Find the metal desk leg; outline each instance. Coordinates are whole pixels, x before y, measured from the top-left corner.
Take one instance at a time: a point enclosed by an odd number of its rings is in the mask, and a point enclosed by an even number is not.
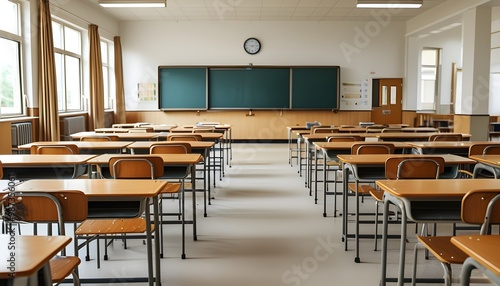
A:
[[[193,221],[193,240],[197,241],[197,233],[196,228],[197,230],[196,223],[196,164],[193,164],[191,167],[191,177],[192,189],[192,193],[193,199],[192,197]]]

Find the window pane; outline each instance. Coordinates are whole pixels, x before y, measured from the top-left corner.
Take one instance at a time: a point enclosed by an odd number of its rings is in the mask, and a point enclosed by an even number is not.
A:
[[[6,31],[13,34],[20,35],[19,28],[19,21],[18,4],[8,1],[2,0],[0,3],[0,30]]]
[[[103,71],[103,76],[104,94],[104,107],[105,109],[109,109],[112,107],[110,107],[109,88],[109,81],[108,68],[104,66],[103,65],[102,73]]]
[[[22,109],[21,104],[22,98],[21,89],[20,66],[19,43],[11,40],[0,38],[0,85],[1,107],[1,114],[22,114]]]
[[[424,103],[434,103],[435,94],[436,86],[436,82],[433,80],[423,80],[422,83],[422,91],[421,102]]]
[[[57,87],[58,109],[60,111],[64,111],[66,110],[64,98],[65,91],[64,74],[64,67],[63,58],[62,54],[59,53],[55,53],[56,76]]]
[[[67,109],[69,110],[81,110],[81,104],[80,69],[80,59],[73,57],[69,56],[65,56],[66,66],[65,64],[66,70],[65,69],[66,79],[66,85]]]
[[[108,65],[108,44],[105,42],[101,41],[101,52],[102,64]]]
[[[435,80],[436,78],[437,73],[437,69],[435,68],[422,68],[422,72],[421,77],[422,75],[422,80]]]
[[[423,50],[422,53],[422,65],[433,65],[433,66],[437,65],[437,50],[431,49],[433,50]]]
[[[62,38],[63,38],[62,31],[62,26],[58,23],[56,22],[52,22],[52,26],[53,36],[54,47],[60,49],[64,49]]]
[[[78,31],[65,26],[64,29],[64,38],[65,50],[76,54],[81,55],[81,33]]]

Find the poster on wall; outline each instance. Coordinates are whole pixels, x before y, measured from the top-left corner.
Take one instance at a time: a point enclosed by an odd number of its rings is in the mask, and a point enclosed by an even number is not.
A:
[[[371,80],[367,79],[359,82],[342,82],[341,87],[340,110],[371,110],[372,106],[371,99]]]
[[[138,83],[137,88],[137,97],[138,101],[156,101],[157,99],[157,92],[156,83]]]

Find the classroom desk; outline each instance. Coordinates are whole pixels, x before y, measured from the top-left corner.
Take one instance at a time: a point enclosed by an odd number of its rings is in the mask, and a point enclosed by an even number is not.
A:
[[[130,131],[128,130],[133,128],[121,128],[114,127],[116,128],[111,127],[113,128],[97,128],[93,131],[96,133],[127,133]]]
[[[202,162],[203,158],[200,154],[154,154],[153,156],[161,157],[163,159],[165,166],[183,166],[190,169],[192,189],[192,208],[193,212],[192,216],[193,232],[193,239],[197,240],[196,208],[196,164]],[[116,156],[112,154],[104,154],[95,157],[88,161],[88,164],[96,165],[102,168],[102,166],[107,166],[110,158]],[[130,157],[137,156],[129,154],[130,155],[119,155],[121,156]],[[206,193],[204,192],[205,202],[206,200]],[[184,234],[183,236],[183,242],[184,240]],[[141,155],[144,156],[149,156],[147,155]],[[183,253],[184,255],[184,248]]]
[[[179,142],[189,143],[192,149],[192,153],[200,154],[203,156],[205,164],[204,167],[204,171],[206,178],[206,180],[204,176],[204,186],[203,190],[208,192],[208,204],[211,205],[211,188],[210,184],[211,178],[210,174],[211,168],[213,173],[213,177],[215,180],[215,168],[212,168],[210,162],[210,150],[215,144],[215,142],[205,141],[174,141]],[[139,141],[131,144],[126,147],[130,149],[132,154],[149,154],[149,150],[152,145],[160,143],[161,142],[149,141]],[[205,210],[205,216],[207,216],[206,213],[206,207]]]
[[[349,178],[349,173],[352,173],[355,181],[355,188],[357,191],[359,183],[373,183],[377,180],[385,179],[385,161],[391,157],[424,158],[428,155],[402,154],[375,154],[371,155],[339,155],[337,156],[343,165],[343,178]],[[438,155],[444,158],[446,166],[441,178],[455,178],[461,165],[470,164],[474,164],[475,160],[455,155],[448,154]],[[348,180],[343,180],[343,231],[345,246],[345,250],[347,250],[348,240],[350,236],[348,230]],[[356,198],[355,208],[355,260],[356,264],[360,262],[359,253],[359,237],[360,239],[359,228],[360,223],[359,216],[359,193],[355,191],[355,200]]]
[[[154,230],[159,230],[158,203],[158,196],[168,183],[162,180],[116,180],[94,179],[61,179],[57,180],[29,180],[15,187],[17,192],[64,190],[81,190],[88,198],[88,217],[93,219],[114,218],[128,218],[131,214],[146,211],[146,228],[147,244],[148,276],[147,280],[138,278],[130,278],[135,282],[142,280],[152,286],[154,281],[159,286],[161,282],[160,253],[160,235],[154,235],[154,244],[153,242],[150,218],[149,201],[153,201]],[[130,209],[130,202],[136,202],[136,209]],[[79,247],[75,241],[75,253],[78,253],[77,248]],[[81,283],[85,281],[85,279],[80,278]],[[125,201],[125,206],[119,203]],[[115,278],[111,278],[110,281],[115,281]],[[120,279],[126,281],[126,277]],[[153,243],[155,249],[153,254]],[[153,273],[155,271],[156,278]]]
[[[318,150],[321,154],[323,159],[323,164],[322,168],[323,172],[323,189],[324,197],[323,195],[324,209],[323,216],[326,217],[327,216],[326,207],[326,195],[330,194],[334,195],[334,216],[336,216],[336,198],[337,192],[329,193],[326,192],[327,188],[327,174],[326,170],[328,161],[337,161],[337,155],[346,154],[351,154],[352,145],[362,143],[366,145],[375,144],[379,142],[365,142],[356,141],[352,142],[314,142],[315,160],[315,182],[314,187],[315,199],[315,203],[317,203],[318,166]],[[397,153],[408,153],[407,151],[412,148],[410,145],[402,142],[386,142],[394,144]]]
[[[407,220],[409,219],[415,222],[429,223],[444,222],[461,222],[461,201],[464,195],[470,191],[479,189],[488,190],[495,190],[500,189],[500,180],[494,179],[448,179],[426,180],[410,180],[380,180],[375,183],[384,191],[384,204],[382,249],[381,266],[381,281],[380,285],[384,286],[388,282],[392,282],[393,279],[386,277],[387,267],[387,240],[389,209],[389,202],[399,207],[401,211],[401,231],[399,267],[397,281],[400,286],[410,280],[404,278]]]
[[[294,139],[293,138],[293,134],[299,131],[309,131],[309,129],[305,126],[287,126],[287,135],[289,164],[293,166],[292,162],[293,158],[297,158],[297,165],[299,158],[300,154],[295,155],[294,157],[294,152],[298,152],[298,144],[300,143],[297,139],[296,142],[296,146],[294,149],[293,146],[292,148]]]
[[[72,139],[72,140],[79,141],[81,137],[88,136],[108,136],[106,135],[113,136],[118,136],[121,142],[122,141],[139,141],[158,140],[158,137],[163,133],[151,132],[145,132],[123,133],[97,133],[93,131],[86,131],[82,132],[74,133],[70,135]]]
[[[445,135],[458,134],[456,133],[447,133],[425,132],[399,132],[397,133],[374,133],[376,137],[383,141],[404,141],[402,142],[411,141],[428,141],[431,135],[441,134],[440,135],[447,134]],[[471,136],[470,134],[461,134],[464,141],[469,140]]]
[[[130,141],[99,141],[95,142],[91,141],[51,141],[49,142],[42,141],[38,142],[34,142],[18,146],[19,150],[25,150],[29,152],[31,146],[50,145],[64,145],[71,144],[76,145],[79,149],[81,154],[93,154],[116,153],[122,153],[122,150],[126,148],[126,147],[134,142]]]
[[[494,154],[488,155],[476,155],[470,156],[470,158],[479,162],[478,165],[483,164],[491,167],[491,171],[493,172],[496,179],[500,179],[500,155],[492,155]]]
[[[477,144],[492,144],[490,145],[500,144],[500,142],[495,143],[490,141],[435,141],[431,142],[406,142],[413,147],[413,153],[418,154],[453,154],[467,157],[469,150],[470,146]]]
[[[431,132],[433,133],[438,132],[438,130],[437,128],[427,127],[404,127],[406,128],[402,128],[402,132],[423,132],[427,133]]]
[[[27,279],[25,285],[42,285],[51,286],[52,282],[49,261],[62,250],[71,242],[71,237],[65,236],[37,236],[21,235],[17,234],[13,236],[6,234],[0,234],[0,245],[2,246],[0,250],[0,280],[7,279],[13,279],[22,277]],[[14,258],[14,268],[10,271],[10,263],[7,259]],[[8,249],[9,245],[14,246],[16,249]],[[15,253],[14,257],[11,253]],[[13,285],[17,285],[15,282]]]
[[[367,131],[366,127],[356,126],[354,127],[340,127],[339,130],[340,133],[366,133]]]
[[[0,161],[2,162],[4,179],[9,179],[10,177],[14,177],[18,180],[36,179],[45,178],[77,178],[85,173],[87,161],[96,155],[67,155],[63,154],[45,155],[17,154],[8,154],[6,155],[0,155]]]
[[[145,125],[140,125],[141,128],[153,128],[154,132],[168,132],[172,129],[177,127],[177,125],[175,124],[143,124]]]
[[[461,285],[470,285],[470,276],[473,269],[478,269],[497,285],[500,285],[500,250],[498,246],[500,245],[500,235],[464,235],[462,236],[456,236],[451,238],[451,242],[464,252],[469,256],[462,265],[461,276]]]

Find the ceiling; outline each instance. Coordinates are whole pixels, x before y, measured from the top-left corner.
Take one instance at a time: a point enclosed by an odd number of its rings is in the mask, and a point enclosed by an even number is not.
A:
[[[321,21],[358,20],[365,21],[374,19],[370,9],[355,9],[356,0],[167,0],[167,8],[100,8],[122,21],[160,20],[183,21],[222,21],[226,20],[237,21]],[[419,14],[442,3],[447,0],[423,0],[423,6],[419,9],[403,9],[391,12],[391,20],[398,21],[406,21]],[[97,0],[87,0],[99,7]]]

